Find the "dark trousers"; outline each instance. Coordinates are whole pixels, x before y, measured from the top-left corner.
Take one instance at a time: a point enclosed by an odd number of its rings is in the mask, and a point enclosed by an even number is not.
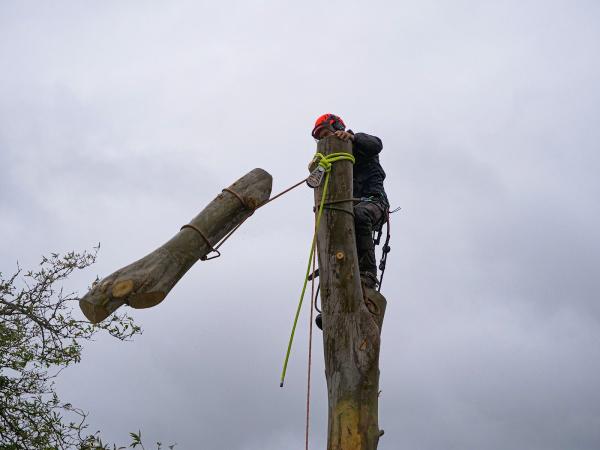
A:
[[[369,272],[377,276],[377,267],[375,255],[375,247],[372,235],[374,230],[378,230],[381,227],[384,216],[385,206],[378,202],[367,201],[358,203],[354,207],[354,216],[356,241],[359,263],[359,268],[361,272]]]

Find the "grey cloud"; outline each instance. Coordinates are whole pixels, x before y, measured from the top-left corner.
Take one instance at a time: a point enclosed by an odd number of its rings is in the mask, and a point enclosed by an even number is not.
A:
[[[392,218],[392,251],[383,289],[389,303],[383,336],[380,423],[386,431],[379,448],[578,449],[598,448],[598,281],[598,144],[598,6],[593,2],[405,2],[268,4],[260,1],[211,5],[182,1],[163,4],[109,2],[93,6],[72,2],[35,5],[7,2],[0,6],[0,126],[1,271],[8,272],[17,260],[35,263],[43,252],[83,249],[102,241],[99,263],[70,283],[82,291],[96,275],[105,275],[150,251],[165,240],[231,181],[258,165],[273,173],[275,192],[301,179],[315,146],[308,133],[315,117],[324,111],[338,112],[355,131],[371,132],[383,138],[387,190],[393,204],[404,208]],[[295,345],[286,389],[278,389],[278,377],[306,261],[311,229],[311,193],[301,189],[256,213],[223,248],[224,258],[196,265],[162,304],[150,310],[132,311],[146,332],[131,345],[102,338],[87,347],[82,364],[64,372],[58,386],[65,399],[90,411],[91,427],[120,442],[139,426],[150,440],[177,441],[180,448],[277,449],[303,446],[307,326],[306,308]],[[323,448],[326,434],[326,392],[318,333],[314,343],[312,448]]]

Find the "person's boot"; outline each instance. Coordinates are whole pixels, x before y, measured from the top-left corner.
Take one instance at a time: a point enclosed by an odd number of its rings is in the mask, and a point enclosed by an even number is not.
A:
[[[374,289],[379,285],[376,275],[371,272],[364,271],[360,273],[361,283],[367,287],[373,289]],[[318,328],[322,331],[322,314],[318,313],[315,319],[315,323]]]
[[[322,314],[320,313],[318,313],[315,319],[315,323],[317,327],[321,330],[322,330]]]

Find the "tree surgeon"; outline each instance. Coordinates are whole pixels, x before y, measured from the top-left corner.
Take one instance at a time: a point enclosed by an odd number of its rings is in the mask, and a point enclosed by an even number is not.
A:
[[[363,133],[355,133],[351,130],[346,131],[346,126],[342,119],[338,116],[329,113],[318,116],[311,134],[315,139],[319,140],[333,134],[340,139],[352,142],[353,152],[356,160],[353,172],[353,196],[358,202],[354,207],[354,215],[356,242],[361,280],[367,287],[375,288],[378,283],[373,232],[379,230],[386,220],[389,203],[384,187],[385,172],[380,164],[379,155],[383,147],[382,142],[378,137]]]

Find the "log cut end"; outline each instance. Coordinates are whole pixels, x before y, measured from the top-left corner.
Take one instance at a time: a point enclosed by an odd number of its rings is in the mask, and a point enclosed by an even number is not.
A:
[[[166,293],[160,291],[150,292],[135,292],[133,280],[118,281],[113,284],[107,279],[93,287],[79,302],[80,307],[86,318],[93,323],[98,323],[105,319],[113,312],[121,306],[125,304],[137,309],[149,308],[157,305],[166,297]],[[106,287],[112,284],[112,289]]]
[[[85,296],[80,299],[79,305],[86,318],[92,323],[96,324],[107,318],[108,316],[118,308],[125,303],[123,299],[116,299],[112,298],[106,293],[98,293],[93,287]]]

